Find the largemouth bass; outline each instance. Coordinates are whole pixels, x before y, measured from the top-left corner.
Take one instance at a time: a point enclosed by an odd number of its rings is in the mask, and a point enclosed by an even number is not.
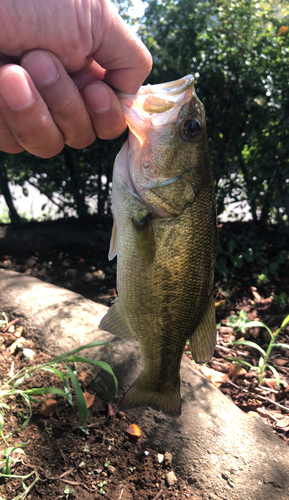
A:
[[[148,406],[177,417],[180,413],[181,407],[179,368],[184,348],[188,339],[193,357],[196,362],[204,362],[210,358],[214,350],[216,338],[215,309],[212,289],[217,240],[216,229],[216,219],[212,172],[206,133],[205,111],[194,90],[194,78],[190,75],[179,80],[164,84],[142,86],[137,95],[119,94],[120,99],[130,131],[128,139],[116,158],[113,175],[112,194],[112,207],[114,222],[109,254],[109,260],[117,256],[117,277],[118,297],[100,323],[100,328],[125,339],[138,339],[142,355],[142,372],[120,401],[119,409],[124,410]]]

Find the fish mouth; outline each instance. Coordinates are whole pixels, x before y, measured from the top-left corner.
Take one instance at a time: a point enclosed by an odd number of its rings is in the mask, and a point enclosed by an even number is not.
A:
[[[175,81],[152,85],[141,86],[137,94],[129,94],[122,92],[116,91],[123,109],[125,117],[130,129],[142,144],[146,137],[149,128],[166,125],[170,123],[174,123],[177,119],[180,108],[185,104],[190,101],[194,90],[194,76],[190,74],[180,79]]]
[[[129,94],[116,91],[116,93],[119,98],[127,120],[130,125],[133,119],[136,119],[136,114],[139,118],[143,115],[155,115],[162,114],[169,111],[177,105],[178,106],[182,105],[189,100],[191,93],[194,88],[194,76],[190,74],[180,79],[175,81],[158,84],[141,86],[137,94]],[[134,111],[133,117],[131,111]],[[189,93],[186,91],[191,90]]]

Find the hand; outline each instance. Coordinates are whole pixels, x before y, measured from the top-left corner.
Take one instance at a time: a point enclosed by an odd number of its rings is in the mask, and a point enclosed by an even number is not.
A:
[[[92,143],[97,135],[105,140],[115,138],[125,130],[126,124],[120,103],[111,87],[130,93],[136,92],[151,69],[151,56],[140,40],[131,33],[108,0],[49,0],[49,3],[30,0],[0,0],[0,150],[10,153],[15,153],[26,150],[33,154],[46,158],[53,156],[62,150],[65,143],[75,148],[83,148]]]

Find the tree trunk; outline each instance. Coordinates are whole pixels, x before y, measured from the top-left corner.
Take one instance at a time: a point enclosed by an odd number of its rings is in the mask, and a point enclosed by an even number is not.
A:
[[[79,181],[72,156],[70,151],[66,148],[64,148],[63,153],[65,158],[66,164],[70,172],[71,176],[71,183],[73,188],[71,193],[75,201],[77,214],[79,218],[84,218],[88,216],[88,208],[85,202],[85,195],[83,187]]]
[[[20,217],[14,205],[12,196],[9,188],[8,181],[7,173],[4,165],[0,163],[0,188],[3,195],[6,203],[9,210],[9,214],[11,221],[12,225],[14,223],[19,223],[20,221]]]

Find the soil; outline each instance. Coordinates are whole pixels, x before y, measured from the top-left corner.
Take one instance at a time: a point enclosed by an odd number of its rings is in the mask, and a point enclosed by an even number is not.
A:
[[[33,472],[30,478],[25,479],[26,487],[38,479],[26,498],[33,500],[45,498],[58,499],[82,499],[108,498],[112,500],[159,499],[200,499],[195,490],[173,471],[170,456],[158,456],[158,451],[149,448],[144,434],[137,438],[127,433],[129,425],[138,423],[128,421],[127,416],[96,396],[90,408],[86,431],[81,428],[83,422],[75,403],[72,407],[64,398],[49,394],[57,403],[56,408],[48,402],[47,406],[52,408],[50,416],[44,416],[42,406],[33,403],[33,417],[24,430],[18,430],[29,413],[25,401],[17,396],[6,398],[5,403],[10,405],[10,409],[2,409],[4,416],[3,432],[6,437],[12,431],[6,446],[3,441],[0,447],[3,453],[6,447],[26,443],[23,448],[25,455],[13,454],[18,460],[11,469],[13,475],[23,476]],[[256,412],[269,422],[273,429],[285,442],[289,444],[289,349],[282,348],[273,350],[268,363],[279,373],[281,381],[279,387],[271,372],[267,370],[261,385],[252,367],[257,367],[260,356],[259,349],[249,345],[227,345],[234,340],[245,340],[253,342],[266,351],[270,338],[266,329],[259,326],[236,332],[236,326],[242,326],[242,319],[264,322],[274,333],[289,312],[289,255],[288,237],[280,228],[269,226],[259,227],[249,223],[227,223],[219,226],[220,244],[224,249],[233,234],[239,236],[252,234],[261,243],[260,262],[250,261],[241,267],[229,266],[230,274],[227,278],[216,272],[214,288],[219,336],[214,356],[206,366],[198,368],[244,412]],[[100,248],[95,253],[79,245],[67,247],[52,247],[44,252],[20,256],[7,255],[0,257],[0,267],[31,275],[82,294],[86,297],[109,306],[116,294],[115,281],[116,263],[107,261],[107,250]],[[51,359],[30,342],[28,330],[21,333],[36,354],[32,362],[25,359],[21,348],[17,348],[12,354],[11,344],[21,332],[20,323],[16,321],[9,331],[0,332],[0,379],[2,388],[9,375],[12,365],[15,374],[24,366],[36,366]],[[45,387],[51,386],[63,388],[59,378],[47,372],[38,370],[35,375],[22,383],[20,388]],[[9,500],[24,492],[21,479],[6,478],[0,475],[0,497]],[[280,253],[285,256],[269,275],[269,280],[263,279],[262,266],[268,268]],[[90,379],[82,371],[77,375],[84,391],[90,392]],[[278,341],[289,346],[289,324],[282,329]],[[234,364],[229,358],[242,359],[252,366]],[[0,450],[0,467],[4,457]],[[45,395],[37,398],[46,401]]]

